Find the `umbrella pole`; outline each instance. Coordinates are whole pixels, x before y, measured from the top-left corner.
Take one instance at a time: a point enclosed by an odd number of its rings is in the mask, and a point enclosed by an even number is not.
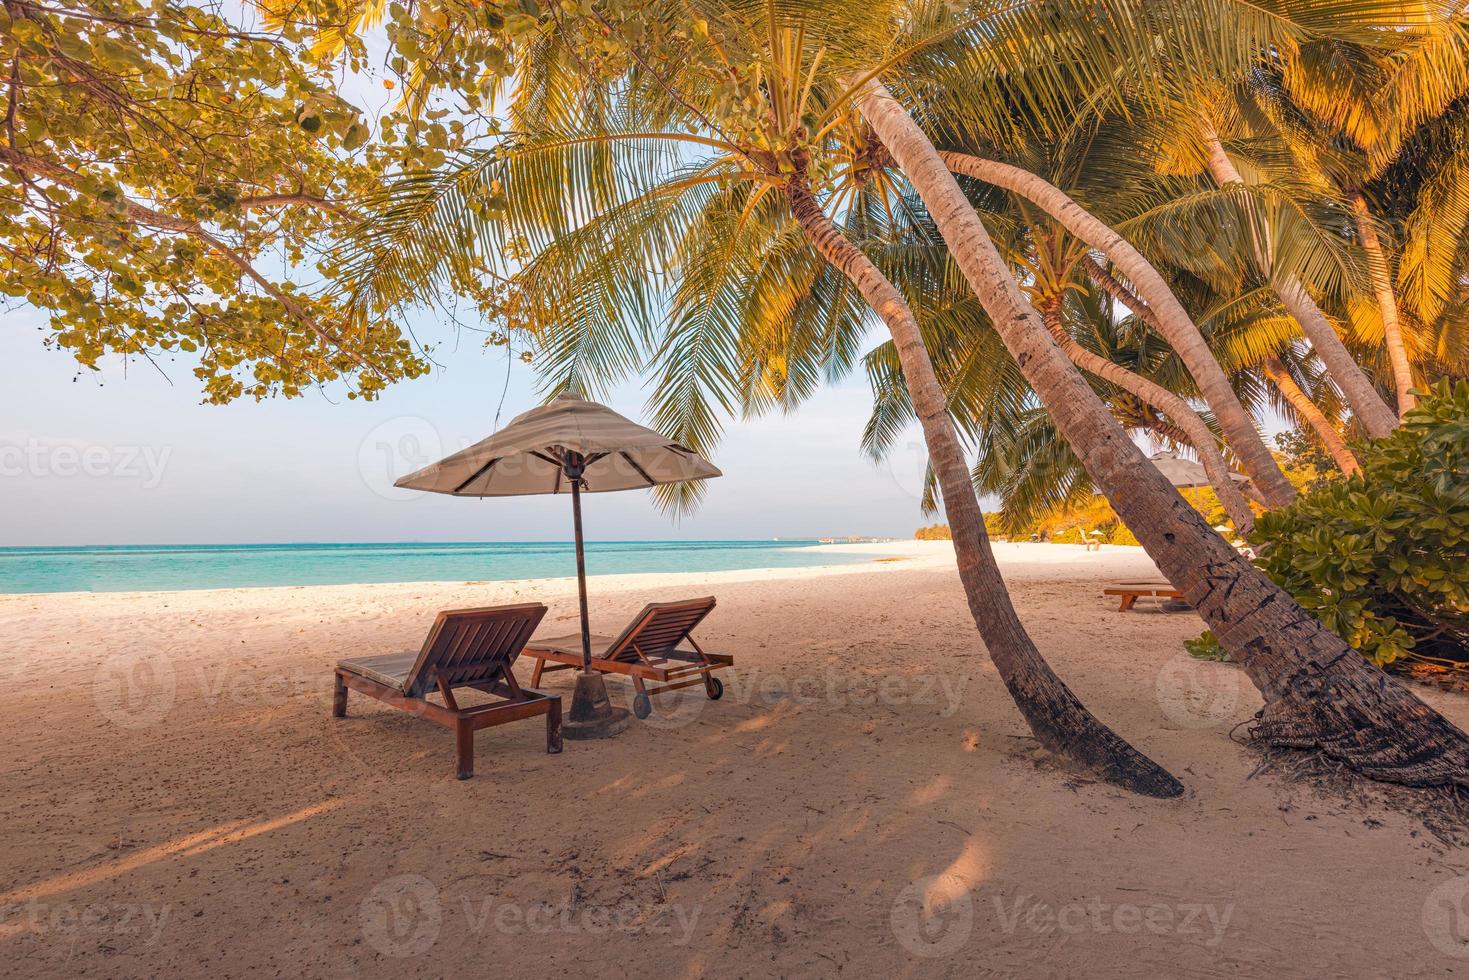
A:
[[[580,483],[586,466],[582,454],[568,452],[563,459],[563,471],[571,485],[583,660],[583,669],[576,677],[571,707],[562,730],[564,737],[572,739],[593,739],[614,737],[629,726],[630,712],[624,708],[613,707],[610,702],[602,673],[593,670],[591,663],[589,618],[580,494]]]
[[[592,674],[590,646],[590,633],[582,517],[579,485],[580,481],[580,472],[577,478],[571,480],[571,486],[577,572],[578,578],[580,621],[584,674]]]

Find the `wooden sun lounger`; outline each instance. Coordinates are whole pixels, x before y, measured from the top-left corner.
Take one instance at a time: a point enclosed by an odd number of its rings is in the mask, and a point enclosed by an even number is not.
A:
[[[456,732],[456,776],[466,780],[473,775],[474,732],[536,715],[546,716],[547,753],[561,752],[561,696],[520,687],[510,667],[546,613],[545,605],[532,604],[446,611],[439,613],[420,651],[345,659],[336,664],[333,717],[345,718],[348,689],[355,690]],[[464,686],[501,697],[501,701],[460,708],[452,690]],[[435,690],[441,695],[443,706],[426,699]]]
[[[1153,582],[1119,583],[1102,589],[1104,595],[1122,597],[1118,612],[1125,612],[1133,607],[1138,598],[1149,597],[1164,600],[1171,599],[1182,600],[1182,594],[1169,583],[1160,581]]]
[[[636,692],[633,702],[633,713],[642,720],[651,713],[651,696],[703,683],[710,700],[717,700],[723,695],[723,685],[711,672],[733,665],[732,656],[706,653],[689,634],[716,606],[713,596],[690,600],[647,604],[619,636],[591,635],[592,668],[600,672],[621,674],[630,678]],[[531,682],[533,687],[539,684],[543,671],[581,669],[583,661],[581,633],[533,640],[526,646],[525,655],[536,660]],[[692,649],[677,649],[685,640]]]

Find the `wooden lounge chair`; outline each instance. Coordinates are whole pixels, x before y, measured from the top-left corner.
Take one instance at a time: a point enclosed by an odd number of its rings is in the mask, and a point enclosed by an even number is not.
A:
[[[456,732],[456,776],[466,780],[473,775],[473,739],[475,731],[537,715],[546,716],[547,752],[561,752],[561,696],[520,687],[510,668],[547,611],[543,604],[532,604],[446,611],[439,613],[420,651],[344,659],[336,665],[333,717],[345,717],[348,689],[355,690]],[[499,696],[501,701],[461,708],[453,695],[454,688],[467,687]],[[443,706],[426,699],[435,690],[441,695]]]
[[[1162,581],[1151,581],[1147,582],[1127,582],[1114,584],[1103,589],[1103,595],[1120,597],[1119,613],[1132,609],[1139,598],[1150,597],[1162,600],[1174,600],[1182,602],[1182,593],[1173,587],[1170,583]]]
[[[628,675],[635,689],[633,712],[640,720],[651,714],[651,696],[703,683],[709,700],[718,700],[723,694],[723,684],[712,672],[732,665],[732,656],[704,652],[690,634],[716,605],[713,596],[676,602],[648,603],[619,636],[591,635],[592,668],[600,672]],[[536,661],[530,684],[537,686],[544,671],[581,669],[583,661],[581,633],[530,641],[524,654]],[[685,640],[692,649],[677,649]]]

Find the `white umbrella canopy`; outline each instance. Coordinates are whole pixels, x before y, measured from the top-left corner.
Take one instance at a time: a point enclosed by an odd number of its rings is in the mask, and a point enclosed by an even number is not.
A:
[[[504,496],[566,493],[572,489],[565,463],[579,456],[582,460],[581,492],[604,492],[649,488],[653,486],[722,476],[721,471],[707,460],[652,429],[634,423],[605,406],[564,393],[547,404],[524,412],[490,437],[396,481],[397,487],[463,496]]]
[[[569,738],[603,738],[615,735],[627,726],[627,710],[611,708],[602,678],[592,666],[580,493],[652,488],[657,485],[720,477],[722,471],[696,453],[652,429],[634,423],[609,408],[568,393],[520,415],[490,437],[396,481],[397,487],[468,497],[485,497],[568,493],[572,504],[583,660],[564,733]]]
[[[1199,462],[1179,458],[1174,451],[1157,452],[1149,457],[1150,462],[1177,488],[1196,488],[1213,486],[1205,469]],[[1250,477],[1237,472],[1230,472],[1230,478],[1237,483],[1247,483]]]

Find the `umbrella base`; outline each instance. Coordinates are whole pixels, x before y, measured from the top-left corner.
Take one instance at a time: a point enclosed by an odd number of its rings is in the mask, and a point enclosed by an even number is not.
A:
[[[563,738],[578,740],[612,738],[627,729],[631,720],[631,714],[627,709],[611,706],[602,674],[577,672],[574,691],[568,716],[562,727]]]

